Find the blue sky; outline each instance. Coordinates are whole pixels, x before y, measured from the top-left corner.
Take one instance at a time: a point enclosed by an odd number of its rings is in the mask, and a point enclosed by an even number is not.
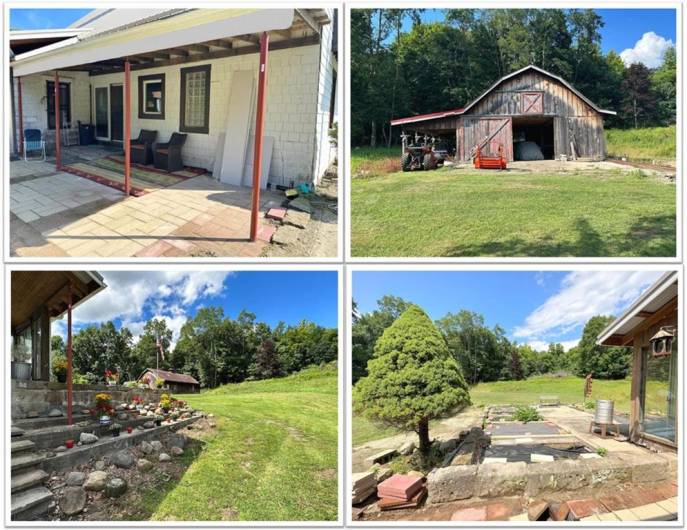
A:
[[[539,349],[545,349],[549,342],[561,342],[568,348],[576,344],[588,319],[597,314],[618,315],[662,274],[656,271],[538,271],[397,271],[391,272],[353,271],[353,297],[361,314],[376,310],[376,301],[386,294],[392,294],[418,304],[434,319],[439,319],[447,313],[465,309],[482,314],[488,326],[500,325],[504,328],[508,337],[520,343],[528,343]]]
[[[68,27],[70,24],[87,14],[92,9],[13,9],[10,10],[10,29],[60,29]]]
[[[226,316],[235,318],[242,309],[255,313],[257,320],[275,326],[280,320],[290,325],[306,319],[327,327],[338,327],[338,292],[337,273],[333,271],[171,271],[102,271],[107,288],[77,307],[74,312],[74,330],[90,324],[98,324],[112,319],[117,327],[126,325],[136,337],[140,335],[147,320],[153,317],[165,319],[169,328],[174,331],[174,342],[185,320],[193,317],[199,308],[212,305],[222,307]],[[65,335],[66,331],[65,318],[53,322],[53,334]]]

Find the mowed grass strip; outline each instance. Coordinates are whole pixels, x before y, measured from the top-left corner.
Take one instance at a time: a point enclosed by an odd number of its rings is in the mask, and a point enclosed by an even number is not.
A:
[[[441,257],[464,256],[555,257],[565,256],[588,257],[673,257],[676,249],[676,186],[640,171],[598,170],[557,174],[461,170],[446,167],[437,171],[382,174],[368,178],[353,178],[351,188],[351,235],[353,256],[390,257]]]
[[[214,521],[219,520],[264,521],[285,521],[296,520],[331,521],[337,518],[337,456],[338,436],[337,376],[335,369],[317,367],[287,378],[230,385],[196,395],[176,396],[188,401],[193,407],[215,415],[217,429],[206,435],[204,448],[175,486],[161,498],[153,491],[148,502],[157,502],[150,518],[154,520]]]

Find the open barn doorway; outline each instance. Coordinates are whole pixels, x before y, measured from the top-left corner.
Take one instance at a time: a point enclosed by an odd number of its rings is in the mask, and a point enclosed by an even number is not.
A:
[[[514,149],[514,156],[515,160],[533,160],[544,159],[549,160],[554,159],[554,122],[553,117],[537,116],[521,116],[512,118],[512,122]]]

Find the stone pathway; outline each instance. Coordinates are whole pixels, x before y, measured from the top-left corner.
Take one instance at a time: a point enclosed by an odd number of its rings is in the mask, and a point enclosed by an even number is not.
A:
[[[249,242],[251,189],[226,186],[204,175],[137,198],[131,197],[124,199],[121,192],[74,175],[61,173],[11,185],[11,252],[13,256],[90,257],[228,256],[259,257],[274,231],[274,227],[262,219],[267,208],[281,203],[282,195],[267,191],[261,193],[261,224],[258,242]]]

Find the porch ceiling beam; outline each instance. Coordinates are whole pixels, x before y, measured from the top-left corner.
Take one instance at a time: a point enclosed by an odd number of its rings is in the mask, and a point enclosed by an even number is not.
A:
[[[275,30],[270,33],[272,33],[276,35],[286,39],[290,39],[291,37],[291,29],[289,28],[290,29],[280,30]]]
[[[183,57],[177,57],[166,60],[156,61],[153,63],[148,63],[132,65],[130,70],[142,70],[146,68],[179,65],[189,63],[218,59],[250,54],[259,52],[259,46],[247,46],[243,47],[211,51],[207,53],[190,55]],[[320,35],[311,35],[306,37],[284,40],[270,44],[270,51],[313,45],[319,43],[320,39]],[[91,76],[103,75],[113,73],[123,72],[123,66],[116,66],[118,67],[106,68],[98,72],[91,72]]]
[[[225,49],[231,49],[234,45],[229,41],[221,39],[217,39],[219,40],[214,40],[205,42],[206,45]]]
[[[231,41],[235,40],[249,43],[257,45],[259,45],[260,41],[260,39],[258,36],[250,34],[245,34],[247,35],[239,35],[231,37]]]
[[[184,57],[188,57],[190,54],[188,50],[180,48],[172,48],[166,51],[171,55],[179,56]]]
[[[189,51],[194,51],[202,53],[206,53],[210,51],[210,47],[205,45],[199,44],[194,44],[186,47]]]
[[[640,317],[644,318],[649,317],[655,314],[654,312],[643,310],[645,311],[639,311],[637,314],[638,317]]]
[[[319,34],[320,30],[321,23],[320,23],[307,11],[303,9],[295,9],[295,13],[297,17],[304,21],[312,30]]]

